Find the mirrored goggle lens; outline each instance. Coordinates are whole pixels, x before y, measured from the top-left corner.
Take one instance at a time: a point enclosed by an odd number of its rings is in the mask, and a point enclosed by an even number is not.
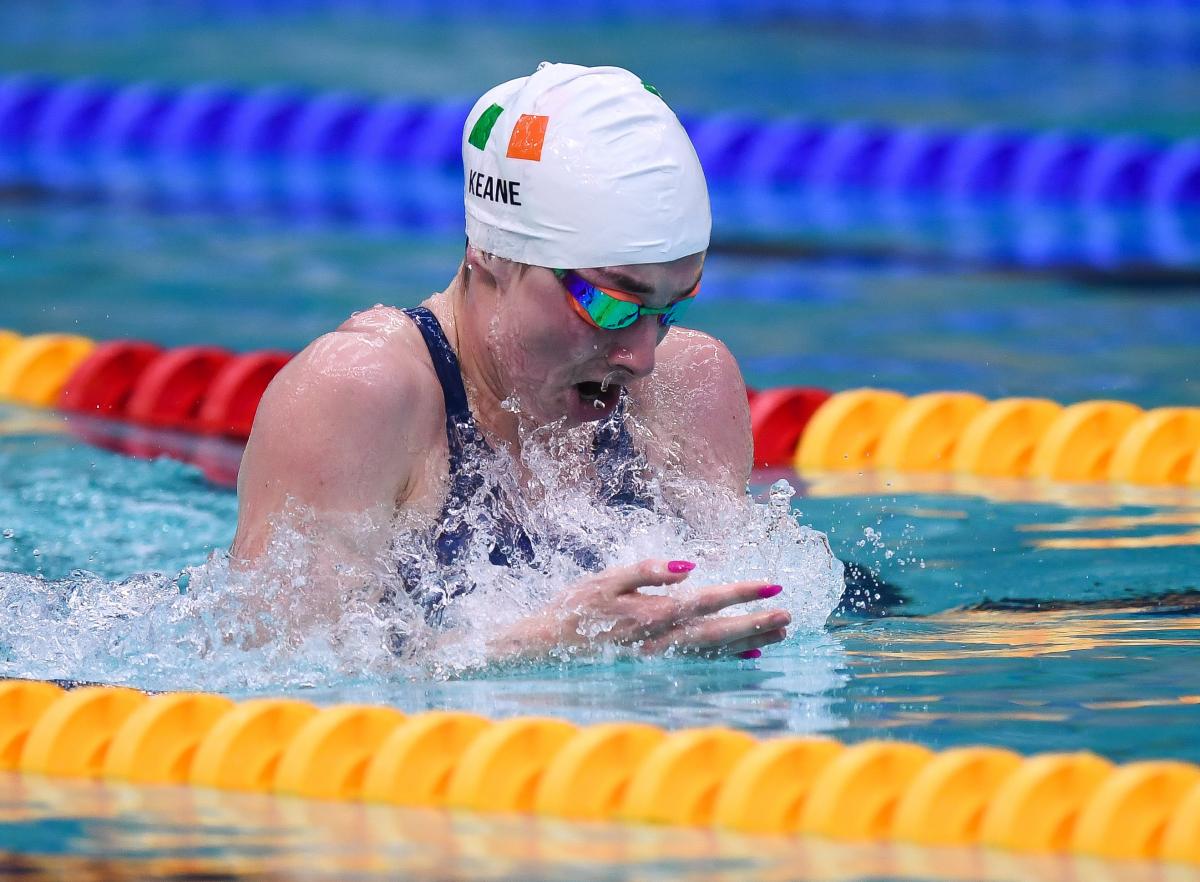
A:
[[[665,326],[674,325],[680,321],[695,298],[695,293],[685,298],[676,302],[668,307],[665,312],[660,315],[659,319],[661,324]]]
[[[669,326],[679,322],[699,290],[699,285],[684,298],[663,309],[645,307],[629,295],[601,288],[590,283],[569,270],[553,270],[565,286],[580,310],[585,312],[592,322],[602,328],[612,330],[628,327],[642,315],[653,315],[658,317],[660,325]]]
[[[605,329],[617,329],[626,327],[634,323],[639,315],[639,305],[635,303],[617,299],[600,290],[592,288],[592,295],[584,305],[588,314],[597,325]]]

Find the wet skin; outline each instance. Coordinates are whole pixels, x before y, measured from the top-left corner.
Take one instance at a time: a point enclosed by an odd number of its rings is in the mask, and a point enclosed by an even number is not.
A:
[[[521,446],[521,429],[555,423],[573,427],[606,416],[626,387],[636,442],[652,467],[705,483],[729,495],[730,504],[742,504],[753,457],[745,388],[734,358],[720,342],[695,330],[665,327],[649,315],[620,330],[597,329],[578,315],[550,269],[520,265],[468,248],[463,267],[448,288],[427,300],[459,357],[473,413],[490,443]],[[270,537],[272,519],[291,499],[314,510],[321,551],[311,576],[320,589],[307,613],[332,619],[347,588],[338,574],[384,555],[395,518],[434,521],[446,495],[448,462],[442,392],[419,331],[401,311],[377,305],[312,343],[279,374],[262,400],[239,476],[239,523],[231,554],[248,567],[263,554]],[[687,601],[641,593],[638,588],[684,582],[690,571],[657,559],[603,571],[566,588],[551,606],[493,639],[495,658],[538,657],[557,648],[582,648],[580,633],[589,620],[617,622],[600,638],[651,654],[673,649],[711,653],[752,653],[783,638],[791,618],[781,609],[718,617],[711,613],[764,597],[761,581],[705,587]],[[587,281],[636,295],[647,307],[663,307],[690,292],[703,272],[703,253],[666,263],[578,270]],[[371,541],[335,535],[337,515],[366,512],[381,526]],[[519,414],[501,405],[516,396]],[[332,534],[322,531],[321,516],[328,515]]]

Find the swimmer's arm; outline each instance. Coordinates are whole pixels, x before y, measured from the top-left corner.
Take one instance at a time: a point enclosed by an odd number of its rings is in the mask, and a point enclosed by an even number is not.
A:
[[[370,335],[336,332],[316,340],[275,378],[262,399],[239,473],[239,518],[231,553],[235,565],[244,570],[269,569],[282,562],[269,560],[269,547],[279,523],[293,519],[310,543],[308,572],[303,573],[306,596],[298,607],[304,615],[334,621],[348,592],[361,589],[363,574],[377,573],[387,551],[391,521],[398,501],[405,498],[417,451],[423,442],[415,428],[429,422],[410,418],[420,405],[419,390],[406,366],[391,364]]]

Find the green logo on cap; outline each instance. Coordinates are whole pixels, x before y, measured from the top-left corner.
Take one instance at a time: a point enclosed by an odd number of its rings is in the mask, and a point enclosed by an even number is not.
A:
[[[481,115],[473,127],[467,141],[479,150],[484,150],[491,132],[498,118],[503,112],[503,108],[497,104],[491,104]]]

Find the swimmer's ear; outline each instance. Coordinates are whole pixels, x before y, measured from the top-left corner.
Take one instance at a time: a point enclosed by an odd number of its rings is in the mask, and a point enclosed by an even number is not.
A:
[[[474,246],[468,240],[465,250],[463,263],[466,270],[470,271],[479,265],[486,254]]]
[[[476,282],[491,286],[498,290],[502,291],[521,276],[527,267],[523,264],[482,251],[468,243],[465,260],[468,275]]]
[[[465,278],[472,279],[477,283],[481,282],[488,285],[494,286],[497,280],[494,270],[494,262],[496,258],[468,243],[466,249],[463,268]]]

